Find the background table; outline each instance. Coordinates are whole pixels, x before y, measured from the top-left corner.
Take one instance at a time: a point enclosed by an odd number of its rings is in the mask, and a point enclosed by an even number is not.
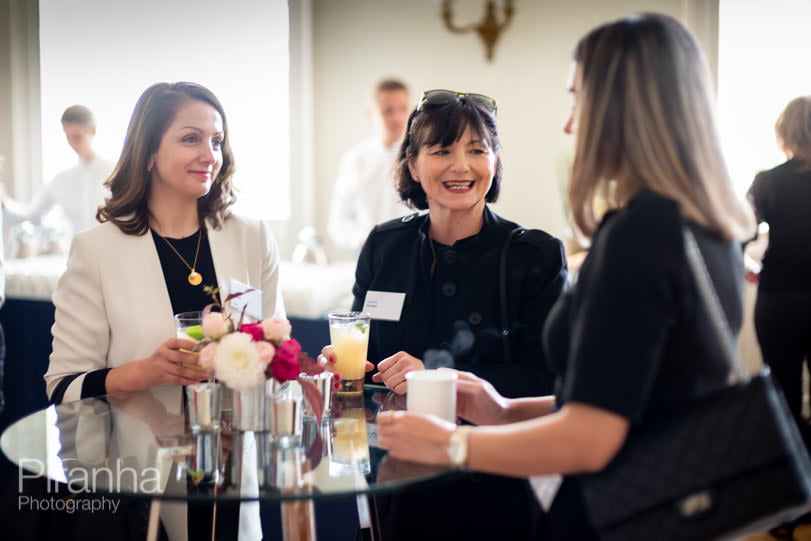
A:
[[[6,288],[6,302],[0,310],[0,323],[5,331],[7,349],[5,367],[6,408],[0,415],[0,431],[18,419],[48,405],[43,377],[47,369],[52,342],[51,329],[54,322],[54,307],[51,301],[52,293],[66,265],[66,255],[47,255],[20,259],[10,259],[5,262]],[[304,350],[316,356],[323,346],[330,342],[326,315],[329,311],[349,309],[352,301],[351,290],[354,280],[354,263],[339,263],[323,265],[282,261],[280,269],[280,284],[288,316],[293,326],[295,338],[302,344]],[[3,466],[0,464],[0,482],[4,479]]]

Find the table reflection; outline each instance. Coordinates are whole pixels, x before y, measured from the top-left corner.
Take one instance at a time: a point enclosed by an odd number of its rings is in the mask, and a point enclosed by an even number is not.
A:
[[[120,394],[51,407],[22,419],[7,429],[2,438],[2,450],[20,469],[89,491],[99,490],[167,500],[282,500],[311,499],[339,493],[367,493],[389,490],[449,472],[448,468],[428,469],[409,467],[387,460],[385,451],[377,447],[376,415],[380,410],[401,408],[397,397],[382,387],[368,386],[362,395],[336,395],[332,414],[318,422],[313,416],[304,416],[301,439],[279,438],[269,432],[236,430],[231,421],[231,399],[224,395],[222,422],[213,428],[191,428],[182,406],[182,388],[168,385],[145,392]]]

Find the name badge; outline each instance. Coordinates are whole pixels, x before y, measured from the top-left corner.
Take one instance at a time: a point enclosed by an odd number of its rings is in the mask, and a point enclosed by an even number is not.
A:
[[[259,289],[254,289],[246,293],[229,301],[230,306],[238,322],[238,314],[242,313],[243,307],[245,310],[245,314],[257,320],[262,320],[262,291]],[[230,279],[230,294],[235,294],[244,292],[252,288],[248,285],[234,279]]]
[[[404,303],[405,293],[401,293],[380,291],[369,290],[366,295],[363,307],[363,311],[368,312],[373,320],[399,321]]]

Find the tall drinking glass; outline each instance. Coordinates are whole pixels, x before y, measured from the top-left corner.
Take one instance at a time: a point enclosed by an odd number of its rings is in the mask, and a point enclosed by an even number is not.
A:
[[[340,386],[337,392],[358,394],[363,392],[370,326],[370,314],[362,312],[345,312],[343,313],[330,313],[328,317],[330,329],[330,339],[336,355],[335,369],[341,376]]]
[[[176,329],[176,337],[194,341],[199,341],[203,339],[201,324],[202,322],[202,311],[193,311],[175,314],[174,317]],[[183,366],[201,371],[205,370],[202,366],[183,363]],[[191,353],[188,350],[182,349],[180,351]]]

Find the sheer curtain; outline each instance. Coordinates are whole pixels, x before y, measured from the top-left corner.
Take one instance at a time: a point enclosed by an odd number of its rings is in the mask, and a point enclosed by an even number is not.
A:
[[[96,145],[98,153],[112,160],[117,160],[131,113],[139,94],[154,82],[187,80],[205,85],[219,97],[228,117],[231,141],[237,166],[238,212],[282,221],[290,216],[289,147],[289,99],[288,6],[285,0],[109,0],[40,0],[40,33],[43,163],[43,177],[47,180],[77,160],[65,141],[59,120],[64,109],[73,104],[85,104],[94,111],[98,123]]]

